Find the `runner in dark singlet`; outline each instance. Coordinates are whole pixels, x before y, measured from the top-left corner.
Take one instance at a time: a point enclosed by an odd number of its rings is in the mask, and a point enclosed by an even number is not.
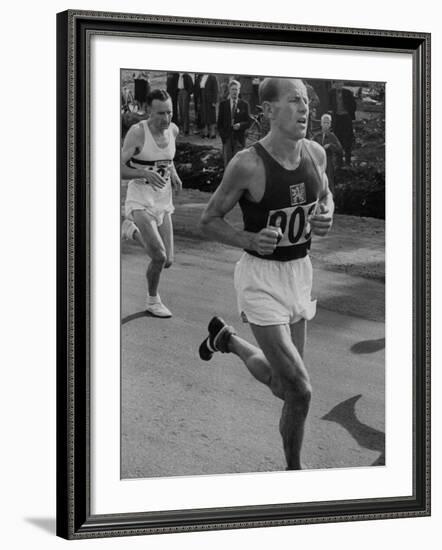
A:
[[[308,120],[308,100],[306,88],[300,80],[268,78],[260,84],[260,101],[266,117],[270,120],[271,130],[258,144],[237,154],[228,165],[221,184],[213,196],[203,214],[201,223],[205,233],[224,243],[244,249],[244,253],[235,269],[235,283],[239,312],[244,321],[248,321],[258,344],[254,346],[236,335],[234,329],[215,316],[209,323],[209,335],[201,344],[199,352],[202,359],[209,360],[214,352],[233,353],[240,357],[250,372],[284,402],[280,423],[280,428],[288,469],[300,469],[302,440],[311,397],[311,384],[303,358],[306,335],[306,322],[315,316],[316,303],[311,300],[312,269],[308,254],[312,234],[325,235],[331,229],[334,206],[327,180],[325,152],[321,146],[305,139]],[[225,220],[225,216],[238,202],[243,212],[244,230],[239,230],[233,227]]]

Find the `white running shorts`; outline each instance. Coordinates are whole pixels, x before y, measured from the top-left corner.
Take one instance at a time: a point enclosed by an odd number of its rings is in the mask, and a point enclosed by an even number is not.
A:
[[[261,326],[284,324],[293,324],[302,319],[310,320],[316,315],[316,300],[311,300],[312,280],[312,266],[309,256],[291,261],[279,261],[260,259],[245,252],[235,266],[234,281],[239,313],[244,321]]]
[[[172,202],[172,193],[170,183],[162,190],[156,190],[151,186],[136,180],[131,180],[128,185],[125,203],[125,217],[133,221],[132,211],[137,210],[144,210],[155,220],[158,226],[162,225],[165,213],[173,214],[174,210]]]

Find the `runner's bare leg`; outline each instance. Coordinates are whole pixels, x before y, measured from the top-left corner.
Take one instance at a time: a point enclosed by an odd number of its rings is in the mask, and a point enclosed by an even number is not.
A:
[[[169,268],[172,264],[174,260],[174,242],[173,229],[172,218],[170,213],[166,213],[164,216],[163,223],[157,228],[164,244],[166,251],[166,262],[164,266],[165,268]]]
[[[262,351],[256,346],[251,344],[237,335],[232,335],[229,340],[228,345],[228,350],[238,356],[243,362],[253,376],[262,383],[270,387],[271,377],[272,372],[269,364]]]
[[[309,408],[311,397],[311,387],[309,377],[302,358],[292,340],[293,332],[300,341],[304,341],[305,329],[305,323],[303,320],[296,329],[287,325],[258,326],[252,324],[251,327],[258,344],[272,369],[272,378],[277,378],[277,384],[281,386],[284,402],[280,422],[280,427],[288,469],[301,469],[301,449],[303,440],[305,423]]]
[[[284,398],[279,378],[276,373],[273,373],[271,365],[260,348],[250,343],[237,335],[232,335],[229,340],[228,345],[228,350],[239,357],[253,376],[260,382],[268,386],[275,395],[284,401]],[[296,323],[290,325],[291,337],[293,342],[302,358],[304,354],[305,341],[306,335],[306,321],[303,319]]]
[[[148,291],[150,296],[157,296],[160,277],[162,271],[167,261],[167,253],[166,248],[159,231],[156,221],[143,210],[134,210],[132,214],[135,222],[141,234],[141,236],[146,252],[151,259],[146,272]]]
[[[166,250],[167,258],[166,263],[164,267],[168,268],[172,265],[174,258],[174,244],[172,222],[170,214],[165,214],[164,220],[162,225],[158,227],[158,230],[165,246]],[[134,232],[133,239],[141,246],[146,249],[146,244],[138,227]]]

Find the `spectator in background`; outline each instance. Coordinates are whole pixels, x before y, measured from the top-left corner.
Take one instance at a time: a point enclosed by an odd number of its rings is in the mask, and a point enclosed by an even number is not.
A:
[[[351,91],[343,87],[343,81],[335,81],[334,85],[329,93],[329,104],[332,114],[334,122],[334,131],[344,150],[345,162],[347,166],[351,166],[351,153],[354,139],[353,122],[355,118],[356,108],[356,102]]]
[[[228,98],[229,96],[229,85],[232,78],[230,75],[217,75],[217,79],[219,87],[219,100],[220,102]]]
[[[257,102],[255,93],[256,94],[253,83],[254,78],[250,76],[238,75],[236,78],[240,85],[240,98],[248,103],[250,112],[252,113],[255,111]]]
[[[134,82],[134,98],[139,106],[139,110],[143,113],[145,113],[147,108],[147,97],[150,91],[150,86],[148,78],[148,73],[144,71],[139,71],[133,74]]]
[[[130,111],[134,109],[134,97],[129,87],[127,86],[123,86],[121,90],[121,108],[122,112],[126,112]]]
[[[245,131],[250,125],[251,120],[250,117],[249,106],[247,102],[239,98],[240,88],[240,83],[236,80],[232,80],[229,84],[229,97],[220,102],[217,123],[218,131],[223,143],[223,150],[224,166],[226,167],[231,158],[239,151],[245,147]]]
[[[195,120],[194,122],[195,126],[198,130],[195,134],[200,132],[202,128],[201,111],[201,90],[199,84],[200,80],[203,75],[196,73],[194,78],[193,97],[194,102]]]
[[[173,114],[173,119],[174,123],[180,126],[185,136],[189,134],[189,115],[190,99],[193,92],[194,85],[192,77],[189,73],[181,73],[175,72],[169,74],[167,78],[167,91],[172,98]]]
[[[341,165],[344,151],[340,142],[336,135],[331,131],[332,117],[328,113],[321,116],[321,131],[315,134],[313,140],[323,146],[326,152],[327,158],[326,174],[328,178],[329,188],[332,193],[334,191],[335,173],[335,167]]]
[[[213,139],[216,138],[216,108],[219,93],[217,80],[215,76],[211,74],[203,74],[199,76],[198,83],[199,95],[201,102],[201,113],[202,137],[209,137]]]
[[[177,88],[179,73],[173,72],[168,72],[166,80],[166,91],[170,96],[172,103],[172,108],[173,112],[172,117],[172,122],[178,126],[178,116],[177,93]]]
[[[252,81],[253,87],[253,102],[249,104],[251,114],[256,114],[257,110],[257,106],[259,105],[259,92],[260,78],[258,77],[254,77]]]

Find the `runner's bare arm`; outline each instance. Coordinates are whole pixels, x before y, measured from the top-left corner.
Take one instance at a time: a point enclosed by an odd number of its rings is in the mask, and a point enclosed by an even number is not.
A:
[[[145,168],[131,168],[126,164],[132,156],[140,152],[144,141],[144,132],[141,126],[136,124],[129,128],[124,140],[121,155],[121,178],[126,179],[145,178]]]
[[[224,219],[226,215],[238,202],[243,194],[252,190],[254,184],[259,176],[260,167],[255,154],[245,150],[237,154],[227,166],[222,182],[210,200],[201,218],[200,226],[204,234],[213,238],[218,241],[232,246],[254,250],[263,255],[272,253],[276,245],[279,234],[275,229],[264,228],[258,233],[253,233],[234,227]]]
[[[177,137],[179,133],[179,129],[177,125],[175,123],[171,123],[171,127],[174,139],[176,140]]]
[[[333,196],[329,188],[328,182],[328,178],[326,174],[326,154],[323,148],[315,142],[311,141],[310,144],[310,151],[315,160],[322,178],[323,187],[320,192],[318,204],[319,208],[310,221],[313,233],[320,236],[324,236],[330,231],[333,222],[334,206]]]
[[[179,193],[182,189],[182,182],[177,172],[174,162],[172,162],[171,169],[171,180],[172,186],[176,193],[179,194]],[[179,129],[177,125],[173,123],[170,124],[172,125],[170,125],[173,137],[176,141],[176,139],[179,133]]]
[[[121,155],[121,160],[120,171],[122,179],[135,179],[142,180],[146,183],[152,184],[153,188],[161,188],[166,185],[166,181],[156,172],[146,170],[145,168],[130,168],[126,163],[134,155],[140,152],[144,143],[144,131],[140,124],[136,124],[130,128],[124,140]]]
[[[328,178],[326,172],[326,168],[327,158],[326,154],[323,150],[319,149],[320,146],[318,145],[318,150],[320,154],[319,164],[323,182],[323,188],[320,194],[319,199],[320,204],[322,204],[330,214],[332,217],[334,212],[334,205],[333,196],[329,187]]]
[[[179,194],[182,189],[183,186],[182,181],[177,172],[174,162],[172,162],[171,167],[171,180],[172,186],[177,194]]]

